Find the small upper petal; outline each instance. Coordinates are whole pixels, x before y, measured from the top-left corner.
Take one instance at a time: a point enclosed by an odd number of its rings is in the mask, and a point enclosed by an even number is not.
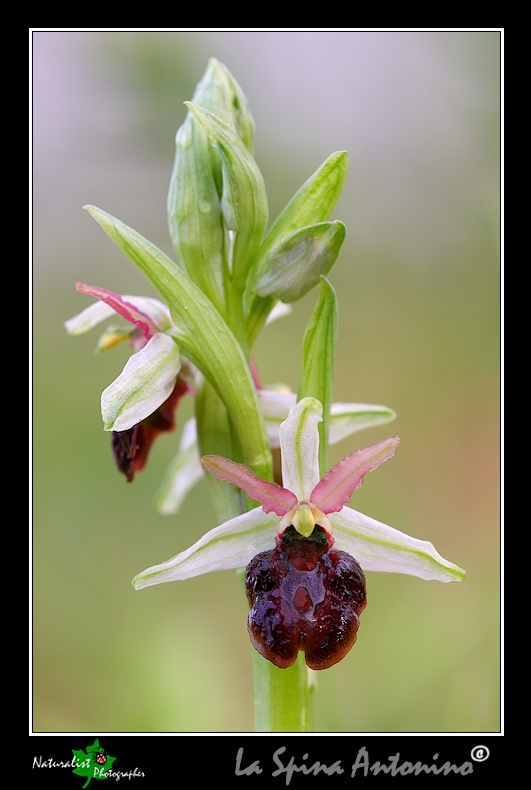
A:
[[[273,482],[269,482],[255,475],[253,471],[243,465],[217,455],[207,455],[200,460],[204,469],[212,474],[217,480],[230,482],[246,492],[250,498],[260,502],[265,513],[275,512],[279,517],[285,515],[297,502],[297,497],[292,492]]]
[[[159,331],[159,327],[155,325],[145,313],[119,295],[109,290],[95,286],[88,285],[78,282],[76,285],[77,290],[81,293],[92,296],[102,301],[110,306],[115,312],[140,329],[148,340],[155,332]]]
[[[349,501],[354,491],[361,486],[365,474],[377,468],[380,464],[394,455],[399,442],[399,437],[393,437],[354,451],[343,459],[336,465],[321,479],[312,492],[310,500],[325,513],[337,512]]]

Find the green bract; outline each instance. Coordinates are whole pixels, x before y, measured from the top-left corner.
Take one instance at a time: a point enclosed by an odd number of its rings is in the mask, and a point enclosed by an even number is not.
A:
[[[274,297],[261,297],[255,291],[256,283],[268,275],[268,256],[270,252],[299,230],[326,221],[329,217],[341,193],[348,167],[348,156],[346,151],[333,153],[302,186],[276,219],[265,236],[249,275],[249,299],[247,303],[247,331],[251,345],[257,336],[275,303]]]
[[[346,231],[343,223],[337,221],[318,224],[301,229],[285,239],[268,253],[266,260],[266,270],[256,284],[256,291],[260,297],[270,296],[288,303],[298,300],[318,284],[320,275],[327,275],[337,259]]]

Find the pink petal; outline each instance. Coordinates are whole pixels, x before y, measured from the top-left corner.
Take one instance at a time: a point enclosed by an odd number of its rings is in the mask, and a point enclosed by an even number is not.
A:
[[[217,455],[208,455],[201,458],[201,463],[204,469],[209,472],[217,479],[232,483],[246,492],[251,498],[260,502],[265,513],[273,512],[280,516],[285,515],[298,501],[295,495],[290,491],[273,482],[269,482],[257,476],[250,469],[243,465]]]
[[[375,469],[383,462],[390,458],[395,454],[399,441],[399,437],[390,438],[358,450],[349,455],[332,468],[318,483],[311,494],[311,502],[318,507],[325,513],[339,512],[350,499],[354,491],[361,486],[365,474]]]
[[[139,328],[144,334],[147,341],[159,330],[153,323],[147,315],[130,303],[125,301],[121,296],[111,291],[95,286],[91,286],[78,282],[75,288],[81,293],[92,296],[106,303],[126,320]]]

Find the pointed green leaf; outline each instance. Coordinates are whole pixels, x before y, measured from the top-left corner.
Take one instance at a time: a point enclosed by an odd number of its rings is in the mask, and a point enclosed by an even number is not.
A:
[[[348,155],[345,150],[332,154],[302,186],[274,222],[263,241],[249,277],[249,288],[254,290],[254,285],[263,273],[269,251],[284,239],[303,227],[328,220],[331,213],[342,191],[348,168]],[[247,310],[247,333],[251,348],[263,326],[275,301],[270,297],[262,297],[255,293],[250,300]]]
[[[298,393],[299,400],[309,396],[317,399],[323,406],[323,420],[319,426],[319,463],[321,475],[327,470],[327,454],[333,386],[335,347],[337,336],[337,298],[334,289],[327,279],[322,276],[320,293],[318,301],[306,329],[303,342],[303,350],[302,373]]]
[[[250,110],[248,100],[241,87],[224,64],[217,62],[217,67],[224,72],[226,78],[232,90],[232,95],[225,93],[225,101],[230,101],[230,106],[233,116],[234,129],[250,153],[253,153],[255,126],[254,120]],[[215,107],[199,102],[199,106],[203,106],[214,114],[223,119],[223,114]]]
[[[209,111],[231,126],[249,151],[252,154],[255,127],[253,118],[250,111],[248,101],[241,87],[226,66],[215,58],[210,58],[204,76],[198,84],[194,93],[193,103]]]
[[[210,144],[207,135],[190,113],[176,135],[176,153],[168,197],[168,217],[170,234],[178,260],[182,263],[191,278],[211,300],[222,313],[224,312],[223,261],[224,235],[222,221],[220,200],[209,151]]]
[[[249,367],[242,351],[234,336],[212,303],[181,269],[158,248],[135,231],[107,213],[93,206],[85,207],[109,236],[146,277],[168,306],[177,329],[167,331],[176,338],[184,355],[194,363],[210,382],[226,406],[241,442],[243,461],[259,475],[269,480],[272,476],[271,455],[263,419],[258,404],[256,391]]]
[[[256,278],[261,276],[267,253],[284,239],[303,227],[327,221],[342,191],[348,168],[348,155],[346,151],[332,153],[327,159],[300,188],[272,225],[264,239],[259,252],[256,265]]]

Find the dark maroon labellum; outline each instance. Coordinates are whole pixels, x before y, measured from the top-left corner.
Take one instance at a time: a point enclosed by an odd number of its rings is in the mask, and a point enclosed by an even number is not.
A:
[[[175,427],[175,411],[180,399],[188,390],[186,382],[178,377],[171,395],[156,411],[140,423],[127,430],[112,432],[112,451],[118,468],[125,476],[128,482],[132,482],[136,472],[140,472],[144,468],[151,446],[160,433],[172,431]]]
[[[246,570],[246,590],[251,609],[248,618],[248,629],[251,641],[260,654],[280,668],[286,668],[295,663],[299,650],[304,651],[307,665],[316,670],[329,668],[342,659],[355,644],[360,615],[366,604],[365,579],[361,567],[349,553],[330,549],[327,533],[317,525],[309,538],[303,538],[292,526],[278,539],[276,549],[259,553],[251,560]]]

